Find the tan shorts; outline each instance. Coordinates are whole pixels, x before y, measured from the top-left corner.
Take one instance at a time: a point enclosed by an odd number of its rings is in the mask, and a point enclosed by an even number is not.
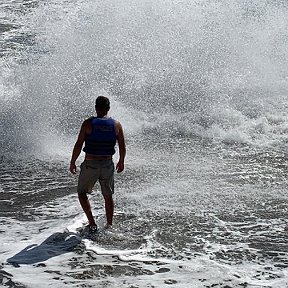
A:
[[[78,194],[82,194],[91,193],[95,183],[99,180],[100,185],[103,196],[111,196],[114,192],[114,165],[113,161],[109,159],[110,160],[86,160],[80,165],[81,169],[78,181],[78,185],[77,190]]]

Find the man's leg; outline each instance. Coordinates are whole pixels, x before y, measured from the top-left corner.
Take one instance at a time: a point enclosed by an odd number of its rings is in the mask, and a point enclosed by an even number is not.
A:
[[[99,169],[95,168],[96,169],[89,167],[94,164],[90,162],[88,167],[86,159],[81,165],[80,176],[79,174],[77,190],[79,201],[83,210],[85,213],[89,222],[89,226],[96,226],[96,225],[91,209],[91,207],[87,194],[92,192],[92,189],[96,182],[99,176]]]
[[[112,225],[113,218],[114,212],[114,204],[113,197],[111,196],[104,196],[105,203],[105,207],[107,223],[108,225]]]
[[[108,225],[112,225],[113,216],[114,210],[114,203],[113,199],[114,187],[114,165],[112,160],[110,160],[105,163],[105,166],[102,167],[101,172],[99,179],[100,184],[103,197],[104,197],[105,203],[105,207],[107,222]]]
[[[79,201],[83,210],[85,213],[87,217],[89,222],[89,226],[96,226],[96,225],[93,214],[92,213],[90,203],[86,193],[81,193],[83,194],[78,194]]]

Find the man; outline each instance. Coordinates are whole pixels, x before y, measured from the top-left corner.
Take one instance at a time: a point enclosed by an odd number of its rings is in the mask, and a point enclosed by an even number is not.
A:
[[[126,151],[123,129],[119,122],[107,116],[110,106],[109,98],[102,96],[97,97],[95,107],[97,116],[89,118],[83,122],[78,138],[73,149],[70,165],[70,172],[76,175],[76,167],[75,162],[80,154],[84,141],[85,145],[83,150],[85,153],[85,159],[81,166],[77,189],[79,201],[88,219],[90,232],[97,232],[97,226],[94,219],[87,193],[91,193],[94,185],[99,179],[102,194],[105,201],[105,208],[108,228],[112,225],[114,209],[113,192],[114,194],[114,165],[112,157],[115,152],[115,145],[118,141],[119,153],[119,160],[116,166],[117,173],[124,171],[124,162]]]

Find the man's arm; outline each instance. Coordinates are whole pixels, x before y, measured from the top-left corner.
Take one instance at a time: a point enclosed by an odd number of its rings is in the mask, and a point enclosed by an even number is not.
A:
[[[83,144],[85,140],[86,133],[87,121],[84,121],[82,125],[79,133],[78,138],[74,146],[70,163],[70,172],[74,174],[76,174],[76,165],[75,163],[81,152]]]
[[[117,120],[116,124],[117,134],[117,140],[119,148],[119,160],[116,166],[116,169],[118,173],[122,172],[124,169],[124,162],[126,154],[126,147],[125,142],[123,129],[121,124]]]

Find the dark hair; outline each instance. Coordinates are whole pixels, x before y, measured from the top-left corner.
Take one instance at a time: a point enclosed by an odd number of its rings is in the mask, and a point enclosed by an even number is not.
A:
[[[109,110],[110,108],[110,102],[108,98],[104,96],[98,96],[96,100],[96,101],[95,105],[97,109],[104,110]]]

